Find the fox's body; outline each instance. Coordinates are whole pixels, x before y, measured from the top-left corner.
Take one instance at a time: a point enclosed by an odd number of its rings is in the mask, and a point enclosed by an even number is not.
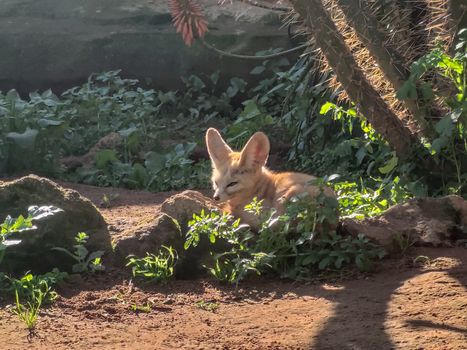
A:
[[[268,138],[264,133],[258,132],[251,137],[241,152],[234,152],[225,142],[217,130],[210,127],[206,135],[206,142],[213,167],[212,182],[215,193],[214,198],[226,203],[225,210],[252,226],[256,226],[257,218],[245,211],[244,206],[252,202],[255,197],[259,200],[263,200],[263,206],[267,208],[275,208],[279,213],[283,213],[283,204],[293,196],[303,193],[308,193],[313,197],[317,196],[320,191],[319,187],[308,184],[316,177],[307,174],[291,172],[274,173],[265,167],[270,147]],[[325,186],[324,191],[326,196],[335,197],[334,191]]]

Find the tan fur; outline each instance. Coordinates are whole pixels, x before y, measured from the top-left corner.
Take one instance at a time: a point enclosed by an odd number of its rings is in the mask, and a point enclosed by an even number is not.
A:
[[[206,134],[206,143],[213,167],[212,180],[215,199],[225,202],[225,210],[252,226],[256,226],[257,220],[253,215],[244,211],[244,207],[256,197],[262,201],[265,208],[275,208],[279,213],[283,212],[283,203],[295,195],[308,192],[312,196],[316,196],[319,192],[319,187],[307,184],[316,177],[307,174],[291,172],[274,173],[265,167],[269,153],[270,146],[267,136],[261,132],[254,133],[241,152],[234,152],[225,142],[218,131],[211,127]],[[327,196],[336,197],[332,189],[326,187],[324,191]]]

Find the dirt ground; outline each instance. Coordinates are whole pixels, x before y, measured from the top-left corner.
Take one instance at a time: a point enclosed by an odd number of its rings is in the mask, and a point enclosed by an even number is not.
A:
[[[346,277],[306,282],[274,281],[261,279],[244,282],[237,291],[232,286],[224,286],[209,278],[192,281],[174,281],[164,286],[141,288],[133,285],[125,272],[111,267],[106,274],[77,280],[61,289],[58,301],[41,312],[36,334],[30,338],[24,326],[7,307],[0,310],[0,349],[254,349],[467,349],[467,250],[462,248],[416,248],[406,257],[386,261],[379,266],[378,271],[368,275],[353,274]],[[120,194],[111,203],[111,208],[101,209],[113,235],[120,234],[149,215],[154,215],[158,206],[168,195],[112,189],[102,189],[81,185],[71,186],[98,205],[104,194]],[[422,266],[413,265],[413,256],[426,255],[431,259]],[[149,312],[133,312],[133,305],[149,306]]]

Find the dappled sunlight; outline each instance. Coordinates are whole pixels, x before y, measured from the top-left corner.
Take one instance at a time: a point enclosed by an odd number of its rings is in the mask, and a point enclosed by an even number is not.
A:
[[[271,301],[268,305],[253,304],[243,306],[239,309],[234,305],[231,306],[232,310],[236,309],[234,318],[227,316],[222,316],[222,322],[227,322],[232,325],[231,335],[234,339],[238,339],[238,343],[246,344],[242,340],[245,333],[259,340],[255,345],[264,348],[277,346],[280,344],[287,344],[288,346],[300,348],[308,346],[304,342],[306,339],[305,335],[311,335],[312,338],[318,335],[322,330],[327,319],[334,316],[335,312],[335,303],[325,298],[313,296],[306,296],[299,298],[290,298]],[[270,339],[281,339],[280,342],[273,343]],[[227,315],[231,314],[227,308]]]
[[[437,272],[427,272],[409,279],[394,291],[387,306],[387,315],[384,325],[385,331],[395,345],[407,348],[414,348],[420,345],[436,339],[438,349],[458,348],[451,344],[467,344],[467,315],[465,311],[467,307],[467,286],[453,276],[449,276],[445,273],[436,271]]]

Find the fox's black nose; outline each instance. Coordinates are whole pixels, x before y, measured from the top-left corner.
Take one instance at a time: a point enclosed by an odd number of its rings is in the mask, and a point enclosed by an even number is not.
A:
[[[214,201],[215,199],[216,201],[220,200],[220,196],[218,195],[214,195],[213,199],[214,197]]]

